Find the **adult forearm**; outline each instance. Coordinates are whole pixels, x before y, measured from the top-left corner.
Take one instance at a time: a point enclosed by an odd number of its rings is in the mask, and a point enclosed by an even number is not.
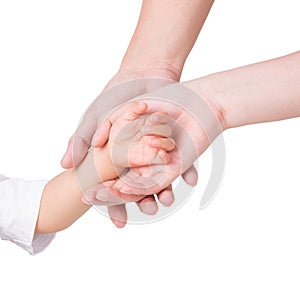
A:
[[[136,29],[121,65],[121,69],[165,69],[173,73],[175,81],[179,79],[186,59],[193,46],[204,23],[214,1],[212,0],[144,0]]]
[[[238,68],[231,70],[214,74],[195,80],[186,83],[188,86],[196,91],[210,102],[215,108],[223,124],[224,129],[257,123],[281,120],[300,116],[300,51],[286,56],[263,62]]]

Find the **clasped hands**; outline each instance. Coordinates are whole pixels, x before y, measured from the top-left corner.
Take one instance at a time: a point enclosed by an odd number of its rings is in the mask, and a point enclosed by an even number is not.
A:
[[[80,177],[91,176],[95,177],[93,186],[83,186],[84,192],[83,201],[91,205],[104,205],[108,207],[108,212],[113,223],[120,228],[125,226],[127,219],[126,202],[136,202],[140,210],[147,214],[156,214],[158,207],[154,195],[165,206],[170,206],[174,200],[172,188],[172,182],[181,175],[187,184],[194,186],[197,182],[197,173],[192,164],[209,145],[213,138],[207,132],[211,126],[207,121],[201,122],[200,116],[190,111],[195,107],[202,105],[194,99],[184,99],[188,95],[183,88],[183,100],[174,96],[181,92],[182,87],[172,83],[167,90],[167,97],[159,97],[166,95],[165,90],[157,89],[158,93],[151,93],[137,97],[134,93],[130,93],[133,99],[118,99],[118,95],[124,94],[123,89],[134,91],[137,84],[133,81],[127,86],[114,87],[95,100],[85,115],[75,134],[70,141],[67,153],[64,159],[65,165],[74,166],[79,166]],[[97,158],[98,151],[106,151],[112,164],[103,166]],[[101,178],[101,168],[110,168],[110,178]],[[80,167],[80,163],[85,155],[93,157],[85,160],[90,162],[89,166]],[[208,120],[213,124],[216,120]],[[188,105],[184,108],[185,100]],[[164,100],[171,97],[170,101]],[[85,170],[82,174],[81,169]]]

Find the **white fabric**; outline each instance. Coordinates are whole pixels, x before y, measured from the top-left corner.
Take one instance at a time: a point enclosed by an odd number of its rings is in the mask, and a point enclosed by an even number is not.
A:
[[[22,179],[9,179],[2,175],[0,175],[0,235],[1,239],[10,241],[20,246],[31,254],[35,254],[44,250],[50,243],[56,234],[34,234],[40,206],[41,195],[47,181],[38,180],[36,181],[26,181]]]

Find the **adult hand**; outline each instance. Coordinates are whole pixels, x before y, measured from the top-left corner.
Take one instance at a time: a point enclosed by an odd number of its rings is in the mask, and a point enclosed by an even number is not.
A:
[[[138,168],[134,168],[120,178],[112,187],[123,193],[145,195],[156,193],[163,189],[168,187],[179,175],[186,171],[199,156],[223,130],[221,115],[217,107],[211,102],[209,102],[182,84],[172,84],[141,96],[134,100],[141,101],[148,104],[148,112],[151,113],[160,110],[166,111],[173,120],[171,125],[172,131],[172,137],[176,144],[176,148],[171,153],[171,159],[167,165],[161,166],[153,166]],[[156,146],[154,140],[152,146]]]
[[[175,81],[173,73],[166,70],[157,70],[153,71],[122,71],[117,74],[108,82],[103,91],[93,102],[88,109],[75,132],[70,139],[67,149],[61,161],[62,168],[68,169],[77,166],[85,156],[93,141],[97,129],[114,108],[138,96],[151,91],[168,84],[176,82]],[[109,132],[107,128],[103,128],[104,139],[107,139]]]
[[[185,61],[189,53],[193,46],[212,5],[213,1],[190,1],[188,6],[184,1],[178,1],[177,5],[170,6],[170,1],[143,1],[139,20],[132,38],[122,62],[121,69],[126,71],[118,73],[107,85],[106,89],[129,80],[141,78],[162,78],[161,82],[153,85],[142,82],[139,86],[114,95],[124,102],[136,96],[147,92],[173,81],[179,81],[180,75]],[[82,160],[91,144],[97,125],[98,116],[104,112],[105,108],[100,106],[96,104],[90,108],[87,114],[89,120],[83,122],[70,140],[67,151],[62,161],[62,167],[69,168],[75,165]],[[190,184],[196,184],[197,176],[196,170],[192,168],[182,176]],[[172,190],[170,189],[157,195],[161,202],[163,196],[168,195],[172,198]],[[125,206],[117,207],[122,210],[121,215],[125,216]],[[77,144],[74,148],[74,140],[78,140]]]
[[[117,106],[131,99],[143,94],[174,82],[178,78],[172,73],[167,70],[158,69],[149,71],[122,71],[112,78],[103,91],[89,107],[76,131],[69,141],[69,145],[61,163],[64,168],[76,167],[86,155],[88,150],[93,143],[94,137],[98,127],[103,124],[103,122],[110,112]],[[130,197],[121,193],[116,195],[109,193],[107,199],[100,198],[109,207],[108,211],[112,220],[117,227],[123,227],[126,223],[127,214],[123,199],[128,201]],[[141,210],[146,213],[153,213],[158,209],[153,196],[147,196],[144,200],[141,195],[139,198],[135,197],[131,197],[131,201],[141,201],[137,204]],[[157,195],[160,202],[168,205],[174,201],[172,189],[168,186],[164,191],[160,191]],[[108,123],[104,123],[102,127],[102,131],[98,137],[98,146],[103,146],[108,138],[110,127]],[[183,177],[186,182],[191,185],[195,185],[197,181],[197,173],[193,167],[184,173]],[[88,192],[97,194],[98,186]],[[110,201],[114,206],[109,205]]]

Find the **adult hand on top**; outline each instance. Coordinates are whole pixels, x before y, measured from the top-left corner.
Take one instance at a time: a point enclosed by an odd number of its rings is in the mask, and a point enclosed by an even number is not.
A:
[[[93,143],[97,129],[101,126],[102,130],[97,134],[98,146],[103,146],[105,143],[109,134],[110,127],[108,122],[104,122],[105,119],[113,109],[119,105],[124,103],[133,98],[158,88],[175,82],[177,78],[173,73],[163,69],[156,69],[145,71],[122,71],[112,78],[103,91],[89,107],[77,129],[69,141],[67,150],[61,162],[62,166],[66,168],[76,167],[82,160]],[[117,227],[123,227],[126,223],[126,210],[124,202],[129,200],[137,202],[141,211],[152,214],[157,210],[157,205],[154,200],[154,196],[140,197],[125,195],[120,192],[106,193],[106,199],[102,198],[106,202],[112,202],[115,206],[110,206],[108,210],[112,220]],[[170,185],[164,190],[157,192],[158,199],[162,204],[166,203],[165,199],[168,199],[168,206],[174,201],[173,193]],[[197,178],[197,173],[193,167],[183,174],[183,178],[188,184],[195,185]],[[102,186],[95,186],[94,193]],[[111,182],[103,185],[110,186]]]
[[[113,184],[111,188],[115,189],[122,193],[144,195],[154,194],[169,187],[175,179],[193,166],[193,162],[201,155],[218,135],[222,133],[223,129],[222,120],[222,115],[217,105],[198,94],[183,84],[179,83],[166,86],[134,99],[148,104],[148,113],[152,113],[160,110],[166,111],[172,119],[170,126],[172,129],[172,137],[176,144],[176,148],[170,152],[171,160],[165,165],[155,165],[144,167],[133,168]],[[155,140],[151,140],[150,146],[154,147],[157,146]]]

